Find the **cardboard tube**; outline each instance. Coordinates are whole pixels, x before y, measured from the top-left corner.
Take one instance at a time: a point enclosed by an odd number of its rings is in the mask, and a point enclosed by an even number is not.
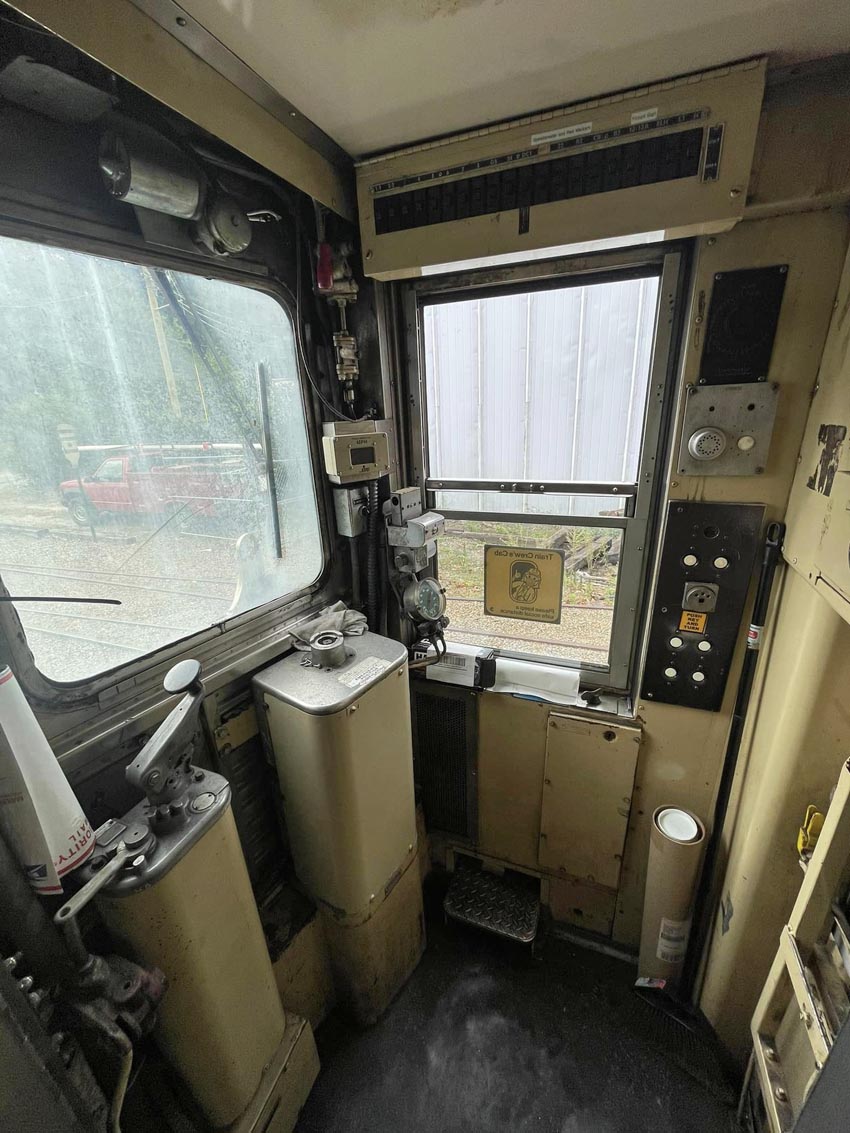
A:
[[[680,978],[687,948],[694,896],[705,845],[705,827],[698,817],[683,808],[664,806],[654,811],[651,831],[639,959],[639,976],[643,978],[661,978],[674,985]]]

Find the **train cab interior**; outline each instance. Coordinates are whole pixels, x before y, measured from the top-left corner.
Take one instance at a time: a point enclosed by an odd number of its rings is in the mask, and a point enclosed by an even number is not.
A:
[[[827,1133],[849,1127],[850,1052],[850,7],[826,0],[645,1],[535,0],[301,0],[2,0],[0,29],[0,1128],[14,1133]]]

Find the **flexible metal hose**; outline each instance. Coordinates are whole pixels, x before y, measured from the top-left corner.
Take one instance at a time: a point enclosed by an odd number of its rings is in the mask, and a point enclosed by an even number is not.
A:
[[[379,537],[380,533],[379,518],[379,482],[374,480],[369,483],[368,497],[367,552],[366,583],[366,611],[369,628],[374,632],[378,632],[379,580]]]

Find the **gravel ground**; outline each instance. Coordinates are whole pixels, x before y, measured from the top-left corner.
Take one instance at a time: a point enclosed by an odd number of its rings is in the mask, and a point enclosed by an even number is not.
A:
[[[579,660],[600,664],[606,663],[613,615],[612,609],[582,608],[564,608],[560,625],[494,617],[484,613],[483,602],[466,602],[452,601],[450,591],[447,595],[447,613],[451,621],[447,636],[451,639],[471,644],[554,657]],[[529,638],[523,642],[516,638]]]
[[[148,653],[221,620],[232,607],[237,581],[235,546],[238,535],[201,529],[197,516],[182,530],[175,524],[157,531],[154,523],[135,518],[105,520],[95,528],[95,535],[73,523],[64,508],[50,501],[20,500],[0,502],[0,573],[12,594],[117,598],[122,606],[19,604],[17,609],[39,668],[48,677],[62,681],[80,680]]]

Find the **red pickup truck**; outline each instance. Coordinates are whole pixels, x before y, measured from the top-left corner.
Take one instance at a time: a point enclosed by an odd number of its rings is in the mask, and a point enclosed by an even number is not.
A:
[[[77,524],[88,525],[103,514],[166,515],[184,507],[187,515],[215,516],[222,502],[253,498],[259,485],[255,476],[253,484],[246,463],[241,456],[201,458],[130,453],[105,458],[92,474],[62,482],[60,486],[61,501]]]

